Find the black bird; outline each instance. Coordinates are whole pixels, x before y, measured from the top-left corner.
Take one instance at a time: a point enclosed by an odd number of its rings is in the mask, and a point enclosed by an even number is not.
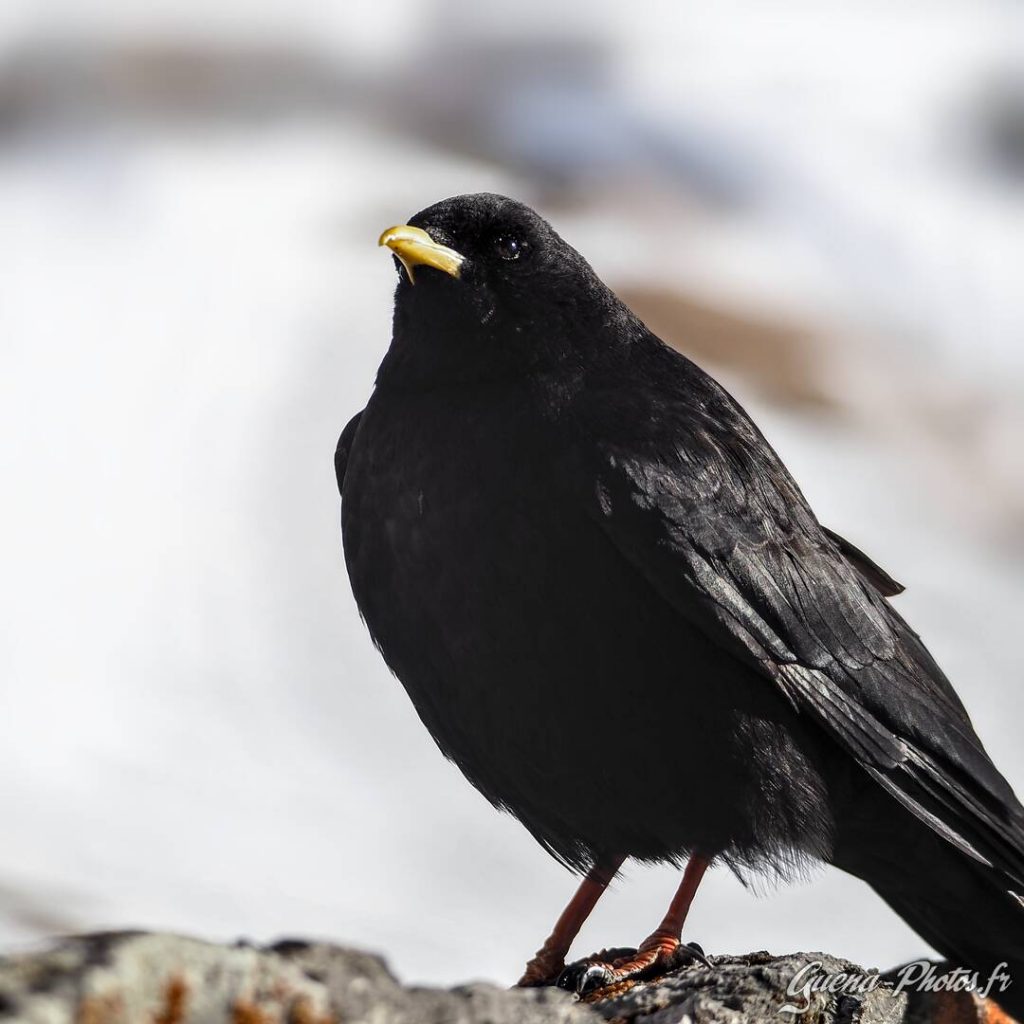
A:
[[[1024,809],[987,755],[959,698],[918,637],[886,600],[903,589],[853,545],[820,524],[776,453],[734,399],[706,373],[655,337],[539,215],[512,199],[482,193],[444,200],[380,237],[400,263],[391,342],[367,405],[344,429],[336,453],[346,563],[356,600],[375,642],[441,749],[493,804],[514,814],[549,852],[586,878],[520,982],[544,985],[558,978],[574,935],[625,858],[688,864],[679,890],[659,928],[635,951],[595,958],[572,979],[581,991],[654,969],[678,956],[682,923],[703,871],[716,858],[737,870],[790,874],[809,858],[825,860],[865,880],[923,937],[952,961],[986,974],[1003,961],[1017,984],[998,997],[1009,1012],[1024,1013],[1024,862]]]

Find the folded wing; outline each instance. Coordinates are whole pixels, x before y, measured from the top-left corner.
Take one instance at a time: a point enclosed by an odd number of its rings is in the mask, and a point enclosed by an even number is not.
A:
[[[565,468],[566,477],[610,540],[677,610],[733,655],[752,665],[803,713],[810,716],[896,800],[966,854],[1005,873],[1014,886],[1024,885],[1024,810],[986,754],[956,693],[917,636],[884,598],[903,589],[855,547],[821,526],[778,457],[733,398],[692,364],[670,352],[644,396],[590,386],[576,402],[576,446]],[[647,416],[637,417],[636,402],[647,402]]]

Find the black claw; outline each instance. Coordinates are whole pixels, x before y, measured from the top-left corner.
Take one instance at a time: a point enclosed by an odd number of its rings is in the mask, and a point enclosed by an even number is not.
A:
[[[595,983],[589,984],[585,991],[583,987],[586,983],[586,976],[594,969],[605,972],[610,981],[608,962],[636,955],[637,949],[630,947],[617,947],[603,950],[594,957],[574,962],[565,967],[554,984],[558,987],[582,995],[601,986]]]
[[[578,991],[578,983],[589,966],[586,962],[578,962],[566,966],[559,975],[555,983],[556,987],[574,992]]]
[[[613,976],[609,968],[598,964],[593,964],[588,966],[578,979],[576,986],[576,992],[581,997],[605,987],[612,981]]]
[[[709,968],[713,966],[712,960],[704,951],[701,945],[696,942],[688,942],[681,944],[678,948],[677,955],[682,954],[685,958],[684,962],[695,960]]]

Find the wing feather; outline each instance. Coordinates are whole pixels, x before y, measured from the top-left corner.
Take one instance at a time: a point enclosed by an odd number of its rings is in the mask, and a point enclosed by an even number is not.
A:
[[[958,848],[1024,884],[1024,810],[985,752],[956,693],[918,638],[884,598],[903,589],[858,549],[820,525],[781,461],[733,398],[694,365],[672,353],[652,378],[648,413],[639,419],[635,394],[626,394],[615,384],[582,388],[573,411],[576,446],[564,471],[610,539],[674,607],[729,652],[757,668],[802,712],[812,717],[895,798]]]

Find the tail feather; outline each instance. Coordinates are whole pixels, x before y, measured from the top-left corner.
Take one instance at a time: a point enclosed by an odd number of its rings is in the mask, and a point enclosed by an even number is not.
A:
[[[916,887],[873,882],[873,887],[907,923],[952,963],[976,971],[982,988],[999,972],[1009,977],[1009,987],[1003,992],[997,984],[992,986],[989,993],[1005,1011],[1019,1020],[1024,1020],[1024,905],[996,879],[982,877],[985,870],[959,856],[961,861],[955,875],[952,871],[945,877],[946,886],[936,882]]]
[[[878,789],[877,796],[862,793],[857,814],[849,816],[837,840],[833,861],[837,866],[863,879],[924,939],[953,964],[977,972],[982,987],[1000,966],[1011,982],[1005,992],[994,986],[989,993],[1007,1013],[1024,1022],[1024,904],[1013,890],[1014,883],[1003,871],[976,861],[936,834],[932,829]]]

